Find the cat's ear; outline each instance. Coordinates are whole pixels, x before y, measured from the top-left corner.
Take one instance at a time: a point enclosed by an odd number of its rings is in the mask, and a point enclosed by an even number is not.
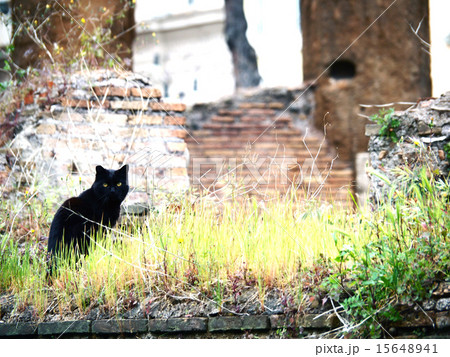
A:
[[[103,175],[108,172],[107,171],[107,170],[102,167],[103,166],[98,165],[97,167],[96,165],[96,174],[99,175]]]
[[[123,167],[116,171],[120,176],[127,177],[128,173],[129,166],[128,165],[124,165]]]

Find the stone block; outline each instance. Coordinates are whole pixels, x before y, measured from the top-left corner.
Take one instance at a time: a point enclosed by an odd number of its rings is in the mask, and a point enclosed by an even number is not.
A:
[[[446,311],[450,310],[450,298],[442,298],[438,300],[436,304],[436,309],[439,311]]]
[[[450,311],[445,311],[447,312],[441,312],[437,313],[436,318],[436,327],[439,329],[447,328],[450,327]]]
[[[55,134],[56,130],[56,126],[55,124],[47,123],[41,123],[36,129],[36,134],[43,135],[51,135]]]
[[[117,87],[113,87],[103,86],[101,87],[93,87],[94,91],[97,96],[114,96],[125,97],[130,96],[131,92],[131,88]]]
[[[86,334],[90,333],[90,329],[91,321],[85,321],[79,320],[81,321],[66,321],[50,322],[40,323],[38,326],[38,334],[43,336],[48,335],[54,335],[77,334]]]
[[[9,337],[30,336],[35,335],[37,332],[38,328],[36,324],[30,323],[19,322],[17,323],[12,323],[0,324],[0,336],[3,337]]]
[[[265,330],[270,328],[270,325],[268,316],[227,316],[223,317],[221,316],[219,317],[211,317],[209,320],[208,328],[210,332],[222,331],[245,330]]]
[[[68,111],[69,112],[64,112],[55,118],[56,119],[60,121],[67,122],[82,122],[86,120],[86,115],[84,114],[72,112]]]
[[[146,319],[135,319],[130,320],[100,320],[92,322],[92,333],[97,334],[121,334],[140,333],[147,332],[148,328]]]
[[[206,318],[172,318],[168,319],[152,319],[148,321],[148,326],[149,332],[173,333],[182,332],[206,332],[208,324]]]
[[[419,122],[418,125],[418,134],[422,136],[425,135],[441,135],[442,131],[442,128],[438,127],[431,127],[427,124],[423,122]]]
[[[445,297],[450,296],[450,282],[441,282],[435,291],[433,291],[432,295],[434,296],[441,297]]]
[[[269,317],[270,325],[272,329],[287,328],[291,328],[295,327],[295,316],[277,315],[270,315]]]
[[[365,135],[368,136],[378,136],[381,134],[379,134],[382,127],[381,125],[377,124],[367,124],[365,127]]]
[[[423,301],[421,305],[424,310],[427,311],[435,309],[436,305],[436,301],[432,299],[428,299],[424,301]]]
[[[433,327],[436,317],[436,313],[432,311],[426,311],[428,312],[420,311],[416,311],[412,312],[406,312],[401,314],[402,318],[401,320],[394,323],[393,324],[394,327],[405,327],[409,328],[426,327]]]
[[[335,313],[331,314],[308,314],[303,316],[300,320],[300,325],[305,328],[322,328],[333,329],[339,327],[341,324],[339,319]]]

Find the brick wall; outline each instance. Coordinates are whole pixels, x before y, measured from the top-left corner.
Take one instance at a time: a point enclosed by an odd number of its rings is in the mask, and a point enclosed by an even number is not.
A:
[[[127,200],[128,204],[147,205],[149,197],[156,197],[152,194],[183,192],[190,186],[187,171],[188,151],[184,140],[187,134],[184,126],[186,119],[184,115],[185,105],[178,103],[165,103],[160,100],[161,94],[159,90],[152,87],[147,79],[136,74],[101,71],[92,73],[88,76],[81,74],[73,75],[63,94],[56,103],[47,107],[39,105],[38,97],[29,99],[21,113],[22,128],[6,151],[14,167],[17,183],[32,184],[32,173],[40,182],[33,181],[39,187],[61,187],[61,181],[80,182],[84,189],[93,182],[96,164],[108,168],[117,169],[124,164],[130,165],[129,178],[131,190]]]

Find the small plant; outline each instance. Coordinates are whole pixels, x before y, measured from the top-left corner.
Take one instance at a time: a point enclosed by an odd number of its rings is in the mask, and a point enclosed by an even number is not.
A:
[[[444,151],[446,155],[447,160],[450,160],[450,142],[448,143],[446,143],[443,148]]]
[[[378,135],[390,138],[392,142],[397,143],[399,139],[396,133],[396,129],[400,126],[400,122],[397,118],[393,117],[394,110],[395,109],[391,108],[387,110],[382,108],[379,113],[371,116],[370,119],[378,124],[382,126]]]
[[[420,301],[430,296],[433,280],[448,277],[450,262],[448,255],[443,253],[449,250],[449,223],[447,215],[448,205],[445,194],[449,188],[447,182],[437,181],[426,166],[414,171],[407,168],[401,170],[397,181],[391,183],[392,190],[389,198],[372,215],[369,220],[364,222],[359,231],[368,233],[372,240],[358,248],[349,240],[350,234],[342,234],[342,242],[336,241],[342,247],[336,261],[338,269],[325,283],[326,288],[340,301],[351,321],[348,329],[354,336],[379,337],[387,333],[386,324],[402,319],[396,308],[398,304]]]

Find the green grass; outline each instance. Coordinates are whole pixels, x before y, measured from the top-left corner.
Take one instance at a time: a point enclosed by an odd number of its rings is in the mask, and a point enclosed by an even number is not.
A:
[[[153,213],[143,218],[123,217],[121,225],[96,242],[90,254],[75,267],[73,261],[60,262],[58,273],[49,285],[45,278],[45,245],[37,238],[47,234],[52,215],[47,203],[40,201],[38,195],[23,195],[18,202],[2,201],[0,293],[16,294],[19,304],[34,306],[38,318],[42,319],[46,312],[56,306],[60,311],[77,310],[82,314],[94,306],[103,306],[112,311],[121,312],[147,296],[161,292],[174,295],[195,294],[200,298],[216,302],[220,308],[225,297],[237,289],[251,286],[257,288],[261,302],[269,289],[278,288],[295,297],[297,305],[302,305],[304,294],[327,294],[343,305],[355,327],[361,321],[368,321],[357,329],[363,335],[380,336],[380,321],[397,319],[392,307],[404,300],[420,301],[430,294],[429,282],[436,278],[448,278],[450,261],[449,254],[448,183],[435,180],[424,171],[414,172],[405,170],[399,177],[385,203],[373,210],[369,208],[351,212],[328,205],[304,204],[288,199],[260,203],[250,199],[246,205],[232,202],[218,206],[200,198],[193,206],[188,199],[176,209]]]

